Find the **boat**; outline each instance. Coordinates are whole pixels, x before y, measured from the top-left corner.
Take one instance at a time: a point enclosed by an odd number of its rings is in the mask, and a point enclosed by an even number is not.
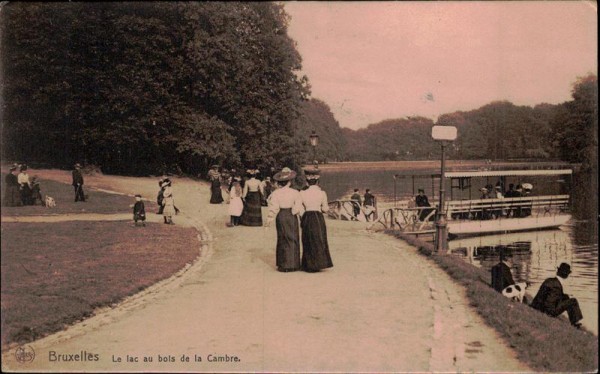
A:
[[[537,176],[562,176],[558,181],[565,182],[564,176],[572,176],[572,169],[545,169],[543,170],[487,170],[446,172],[444,183],[450,182],[450,198],[444,202],[444,214],[450,239],[463,236],[470,236],[557,228],[567,223],[572,218],[569,212],[570,198],[569,194],[556,194],[546,195],[526,194],[520,197],[498,198],[472,198],[472,178],[496,178],[503,192],[508,181],[527,180]],[[397,207],[386,210],[378,222],[386,228],[398,229],[409,234],[423,234],[435,232],[434,219],[437,213],[439,202],[430,207],[416,207],[413,201],[398,202]],[[428,210],[425,218],[421,213],[424,209]],[[462,197],[468,192],[468,198]],[[431,175],[432,179],[440,176]]]

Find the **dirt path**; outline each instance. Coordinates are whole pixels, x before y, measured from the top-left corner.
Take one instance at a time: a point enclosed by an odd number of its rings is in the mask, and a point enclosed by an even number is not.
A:
[[[176,178],[173,185],[176,204],[189,219],[204,222],[204,242],[212,246],[199,266],[189,269],[171,286],[160,289],[97,315],[62,332],[30,344],[36,354],[35,361],[25,364],[15,362],[13,351],[3,355],[4,369],[43,371],[228,371],[297,371],[302,372],[327,371],[360,372],[409,371],[529,371],[468,306],[463,289],[451,281],[449,277],[405,243],[387,236],[366,231],[362,222],[327,221],[334,268],[315,274],[300,272],[280,274],[275,269],[275,228],[226,227],[228,205],[209,205],[209,188],[203,183]],[[100,177],[86,178],[86,184],[127,193],[135,192],[150,197],[156,193],[157,183],[153,178]],[[98,361],[50,361],[52,357],[72,358],[81,351],[98,356]],[[68,181],[69,173],[35,171],[42,177]],[[127,362],[127,357],[137,357],[138,362]],[[153,362],[143,362],[145,357],[151,357]],[[224,362],[210,361],[219,356]],[[171,356],[175,362],[163,362]],[[234,355],[240,362],[231,361]]]

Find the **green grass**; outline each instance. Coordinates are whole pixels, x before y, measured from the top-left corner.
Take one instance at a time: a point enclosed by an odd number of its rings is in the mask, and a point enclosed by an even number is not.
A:
[[[95,308],[115,303],[171,275],[199,256],[197,234],[194,229],[148,223],[146,227],[135,227],[130,222],[100,222],[76,221],[57,223],[1,223],[1,282],[2,347],[11,342],[20,343],[28,342],[60,330],[65,326],[92,315]]]
[[[47,195],[53,197],[56,202],[56,207],[52,208],[46,208],[40,205],[15,207],[6,207],[2,203],[2,215],[8,216],[27,215],[40,215],[76,213],[98,213],[102,214],[117,213],[127,213],[132,211],[129,206],[135,200],[131,197],[91,190],[84,185],[84,193],[90,197],[84,202],[74,202],[74,191],[73,186],[49,180],[40,180],[41,191],[43,199]],[[5,174],[3,173],[1,177],[2,182],[1,191],[3,200],[5,188],[4,185]]]
[[[432,244],[411,236],[397,233],[389,229],[387,233],[395,236],[418,248],[419,252],[433,261],[443,269],[455,280],[466,288],[470,303],[483,318],[488,325],[497,330],[517,353],[519,359],[537,371],[566,372],[598,372],[598,338],[590,332],[573,328],[566,319],[550,317],[524,304],[512,302],[490,287],[491,275],[485,271],[475,267],[454,256],[434,254]]]

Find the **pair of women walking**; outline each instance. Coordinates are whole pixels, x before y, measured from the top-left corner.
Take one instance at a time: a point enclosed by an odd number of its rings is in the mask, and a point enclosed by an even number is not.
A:
[[[328,211],[327,195],[318,185],[320,174],[318,169],[304,169],[309,188],[300,192],[290,187],[292,181],[297,174],[289,168],[285,168],[273,177],[279,187],[271,195],[269,201],[269,214],[267,220],[267,227],[275,218],[277,233],[276,262],[278,270],[284,272],[295,271],[301,269],[308,272],[315,272],[333,266],[328,245],[326,227],[323,213]],[[300,259],[300,233],[299,226],[302,228],[302,256]],[[301,215],[300,224],[298,222],[298,215]]]

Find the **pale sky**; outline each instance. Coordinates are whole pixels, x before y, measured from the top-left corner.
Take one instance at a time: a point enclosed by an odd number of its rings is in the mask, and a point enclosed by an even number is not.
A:
[[[382,120],[418,115],[434,119],[440,114],[463,110],[471,110],[496,100],[508,100],[517,105],[555,104],[570,100],[572,84],[578,76],[597,71],[597,3],[585,1],[550,2],[546,1],[515,2],[284,2],[285,9],[291,17],[288,33],[296,42],[303,61],[303,74],[309,76],[313,96],[327,103],[342,127],[357,129]]]

